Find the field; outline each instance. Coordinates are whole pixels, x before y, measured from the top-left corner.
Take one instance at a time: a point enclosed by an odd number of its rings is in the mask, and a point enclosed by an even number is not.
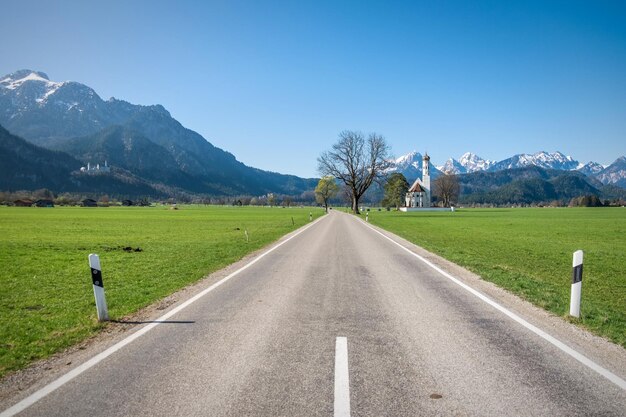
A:
[[[43,209],[0,207],[0,376],[59,351],[92,335],[106,325],[97,322],[87,255],[97,252],[101,257],[110,318],[119,319],[233,262],[307,223],[310,209],[251,208],[186,206],[174,211],[161,207],[64,208]],[[585,250],[582,308],[582,318],[575,322],[626,347],[626,208],[576,209],[510,209],[462,210],[452,213],[407,213],[370,211],[370,221],[475,272],[483,277],[560,316],[566,317],[569,307],[572,253],[579,248]],[[323,211],[313,209],[314,217],[320,216]],[[250,239],[247,243],[243,230],[248,230]]]
[[[581,248],[584,252],[584,271],[582,289],[581,318],[572,320],[598,334],[626,347],[626,208],[580,208],[538,209],[464,209],[453,212],[370,212],[370,222],[397,234],[430,251],[438,254],[478,274],[484,278],[559,316],[568,317],[572,269],[572,253]]]
[[[210,273],[236,261],[308,222],[310,210],[317,217],[323,214],[319,209],[183,206],[179,211],[161,207],[126,207],[92,208],[57,207],[48,209],[0,207],[0,376],[25,366],[37,359],[44,358],[92,335],[104,326],[97,322],[92,286],[87,257],[90,252],[100,255],[109,312],[112,319],[119,319],[197,280]],[[249,243],[246,239],[244,230],[249,231]]]

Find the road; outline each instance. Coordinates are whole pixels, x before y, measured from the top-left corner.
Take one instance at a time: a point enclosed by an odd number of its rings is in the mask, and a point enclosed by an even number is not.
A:
[[[363,416],[542,416],[626,416],[626,390],[584,364],[438,272],[354,216],[332,212],[161,323],[140,325],[137,330],[151,326],[146,332],[22,411],[21,416],[323,416],[342,415]],[[623,381],[626,370],[618,364],[612,371]]]

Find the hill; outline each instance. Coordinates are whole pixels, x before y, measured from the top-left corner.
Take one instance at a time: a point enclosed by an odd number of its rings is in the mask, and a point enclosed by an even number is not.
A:
[[[499,205],[508,204],[528,204],[555,201],[566,202],[572,198],[584,195],[593,195],[603,198],[613,198],[605,193],[603,184],[576,171],[565,171],[541,168],[533,165],[523,168],[507,169],[500,171],[492,172],[478,171],[473,173],[459,175],[459,180],[461,187],[461,202],[468,203],[495,204]],[[612,188],[606,192],[615,192],[616,189]]]
[[[143,106],[112,98],[106,101],[102,100],[94,90],[80,83],[50,81],[45,73],[28,70],[22,70],[0,78],[0,123],[13,133],[35,144],[54,149],[63,149],[84,163],[96,163],[95,158],[107,157],[109,161],[118,160],[120,167],[150,180],[156,180],[170,187],[180,187],[190,192],[213,195],[227,195],[244,194],[261,195],[269,193],[298,194],[314,188],[318,180],[303,178],[255,169],[240,162],[231,154],[214,146],[199,134],[183,126],[161,105]],[[122,148],[123,154],[114,156]]]
[[[81,162],[64,152],[48,150],[37,146],[9,133],[0,125],[0,190],[10,191],[23,190],[33,190],[45,188],[59,192],[73,192],[89,194],[107,193],[122,196],[137,196],[159,198],[168,194],[158,189],[152,184],[121,169],[114,170],[107,175],[89,175],[80,173]]]

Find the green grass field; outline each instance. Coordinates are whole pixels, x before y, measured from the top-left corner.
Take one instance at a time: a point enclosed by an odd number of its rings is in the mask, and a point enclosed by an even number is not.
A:
[[[104,326],[97,322],[93,293],[87,256],[90,252],[100,254],[109,313],[112,319],[119,319],[233,262],[307,223],[311,210],[316,218],[324,213],[320,209],[182,206],[178,211],[162,207],[129,207],[91,208],[57,207],[49,209],[0,207],[0,376],[23,367],[35,360],[44,358],[92,335]],[[249,233],[249,243],[243,234],[246,228]]]
[[[464,209],[453,212],[370,212],[370,222],[397,234],[418,245],[463,266],[490,281],[553,313],[564,317],[568,316],[572,270],[572,253],[581,248],[584,252],[584,272],[582,288],[581,318],[575,321],[596,333],[626,347],[626,208],[562,208],[556,209]]]

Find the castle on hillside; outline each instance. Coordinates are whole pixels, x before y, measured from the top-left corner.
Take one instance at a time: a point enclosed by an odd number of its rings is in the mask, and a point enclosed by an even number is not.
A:
[[[108,165],[107,161],[105,161],[104,166],[100,166],[100,164],[96,164],[95,166],[92,166],[89,162],[86,167],[81,167],[80,170],[81,173],[94,174],[106,173],[110,172],[110,168]]]
[[[424,154],[422,168],[422,178],[416,179],[409,189],[405,197],[405,207],[409,209],[414,208],[431,208],[431,188],[429,168],[430,162],[430,158],[427,153]]]

